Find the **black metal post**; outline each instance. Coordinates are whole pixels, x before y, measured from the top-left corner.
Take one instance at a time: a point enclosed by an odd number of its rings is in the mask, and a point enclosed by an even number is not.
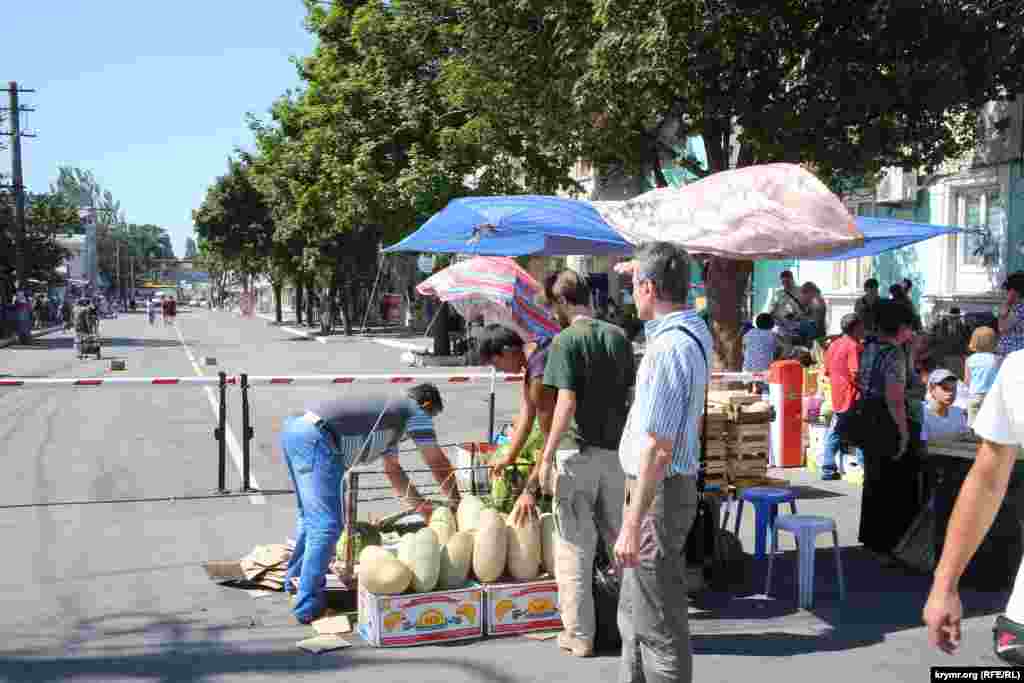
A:
[[[488,444],[494,443],[495,413],[495,391],[492,383],[492,385],[489,397],[489,415],[488,438]]]
[[[249,390],[248,377],[247,373],[240,374],[242,405],[242,429],[243,433],[242,452],[242,462],[243,475],[242,492],[248,492],[253,490],[250,485],[250,463],[251,443],[254,433],[251,423],[250,417]]]
[[[477,464],[478,460],[476,455],[477,451],[477,444],[473,443],[470,443],[470,488],[471,494],[475,496],[478,495],[476,473]]]
[[[218,384],[219,394],[218,426],[213,433],[218,442],[218,492],[224,494],[229,493],[226,484],[226,417],[227,407],[226,394],[227,376],[224,371],[219,371],[218,376],[219,380]]]

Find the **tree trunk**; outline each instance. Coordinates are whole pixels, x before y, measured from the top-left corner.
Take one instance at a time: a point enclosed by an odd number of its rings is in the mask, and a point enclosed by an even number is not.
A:
[[[339,287],[339,306],[343,321],[344,331],[345,336],[352,336],[352,313],[351,280],[346,277],[342,286]]]
[[[296,281],[295,308],[296,321],[297,325],[302,325],[303,321],[304,303],[304,285],[301,278],[297,278]]]
[[[283,321],[283,304],[282,300],[283,292],[283,283],[277,282],[272,284],[274,298],[275,300],[275,321],[280,325]]]
[[[441,310],[434,324],[433,331],[433,353],[437,356],[451,356],[451,346],[449,334],[449,330],[450,308],[448,303],[444,302],[441,306]]]
[[[712,331],[715,342],[715,357],[716,365],[725,370],[738,370],[742,368],[741,315],[744,305],[743,301],[752,269],[752,261],[737,261],[711,257],[707,273],[706,288]]]

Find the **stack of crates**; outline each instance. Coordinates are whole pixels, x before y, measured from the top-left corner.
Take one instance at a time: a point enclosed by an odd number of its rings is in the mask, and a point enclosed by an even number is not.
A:
[[[757,396],[743,391],[713,391],[709,397],[709,425],[715,425],[708,438],[708,461],[724,451],[724,477],[730,484],[737,481],[763,478],[767,475],[770,428],[774,413],[770,405]]]
[[[729,413],[725,406],[709,403],[705,424],[707,432],[705,458],[705,483],[724,486],[728,483],[728,470],[727,466],[728,452],[727,438],[729,421]]]

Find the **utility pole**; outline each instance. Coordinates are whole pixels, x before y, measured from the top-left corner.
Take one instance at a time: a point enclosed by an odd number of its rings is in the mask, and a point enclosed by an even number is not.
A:
[[[8,87],[10,126],[12,169],[12,185],[15,203],[15,250],[16,292],[24,291],[28,283],[28,275],[26,261],[25,191],[21,155],[21,137],[36,137],[20,130],[20,112],[25,111],[33,111],[33,109],[20,107],[18,95],[22,92],[29,93],[35,90],[19,89],[17,81],[10,81]],[[28,332],[22,330],[20,335],[22,343],[27,343],[29,339]]]

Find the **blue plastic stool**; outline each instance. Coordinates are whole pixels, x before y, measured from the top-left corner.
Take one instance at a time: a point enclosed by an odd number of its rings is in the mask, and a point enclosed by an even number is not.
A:
[[[831,533],[833,538],[840,600],[845,602],[845,584],[837,532],[834,520],[827,517],[808,515],[782,515],[777,518],[773,529],[765,591],[769,595],[774,557],[778,550],[778,531],[786,531],[794,535],[798,551],[798,599],[800,608],[808,609],[813,605],[814,589],[816,536],[825,533]]]
[[[755,521],[756,525],[755,538],[755,558],[762,559],[766,556],[766,545],[777,514],[779,504],[789,502],[792,514],[797,512],[795,502],[796,494],[794,490],[786,488],[760,487],[751,487],[739,492],[737,498],[736,519],[734,533],[738,538],[741,524],[744,502],[749,502],[754,505],[756,514]]]

